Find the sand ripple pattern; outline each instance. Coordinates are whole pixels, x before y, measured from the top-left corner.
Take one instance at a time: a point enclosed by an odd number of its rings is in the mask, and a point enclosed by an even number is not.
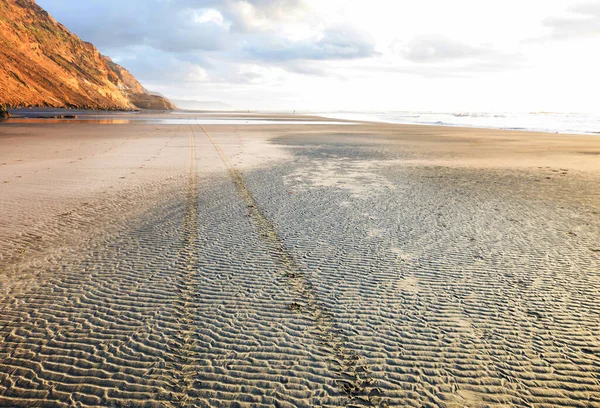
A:
[[[597,179],[583,177],[542,182],[545,170],[527,172],[402,166],[402,152],[385,152],[365,146],[361,150],[333,142],[313,144],[297,136],[281,139],[280,143],[293,145],[296,161],[248,176],[249,187],[305,273],[311,272],[312,285],[340,327],[349,334],[347,346],[357,351],[390,406],[578,406],[583,407],[600,406],[600,292],[599,209]],[[300,169],[320,168],[333,157],[341,174],[334,188],[322,185],[320,177]],[[357,196],[356,177],[348,177],[344,167],[353,172],[361,166],[376,174],[364,174],[366,180],[386,179],[386,183],[363,184],[364,194]],[[376,159],[391,163],[377,168],[363,164]]]
[[[2,292],[0,322],[0,406],[255,407],[375,406],[454,407],[508,406],[529,407],[600,407],[600,216],[597,176],[580,176],[546,179],[545,171],[482,170],[434,166],[403,166],[403,154],[367,144],[329,143],[327,137],[314,144],[301,137],[282,138],[278,144],[289,149],[294,159],[279,165],[242,172],[233,167],[219,145],[219,137],[195,127],[175,135],[177,144],[185,136],[190,172],[161,198],[153,201],[144,217],[98,240],[85,241],[65,251],[8,272],[25,276],[31,285],[10,285],[9,292]],[[225,166],[208,176],[198,171],[202,158],[219,154]]]
[[[381,397],[374,378],[370,376],[368,367],[361,363],[359,355],[347,347],[343,330],[335,326],[335,321],[319,298],[317,292],[313,286],[309,276],[304,273],[286,247],[271,221],[266,217],[253,196],[240,172],[234,167],[218,144],[200,125],[201,130],[217,151],[224,163],[239,195],[248,208],[249,216],[253,219],[268,250],[273,253],[278,261],[281,273],[295,295],[295,300],[289,304],[289,310],[303,314],[314,322],[316,334],[331,355],[330,360],[340,377],[337,383],[350,400],[349,404],[356,406],[387,406],[386,402]]]
[[[164,406],[344,406],[349,401],[341,386],[339,373],[331,369],[330,343],[326,345],[313,316],[295,312],[293,286],[283,272],[279,250],[269,245],[230,179],[214,176],[210,179],[199,177],[193,169],[196,136],[190,132],[192,169],[186,186],[141,223],[106,241],[83,247],[45,265],[41,283],[32,290],[12,293],[0,319],[0,406],[128,406],[133,407]],[[355,363],[339,361],[339,365]]]

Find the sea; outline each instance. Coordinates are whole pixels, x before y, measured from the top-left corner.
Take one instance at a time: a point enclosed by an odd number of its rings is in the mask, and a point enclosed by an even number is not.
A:
[[[538,131],[555,133],[578,134],[591,134],[600,136],[600,114],[576,113],[534,112],[529,113],[487,112],[441,112],[401,111],[359,112],[341,111],[339,112],[318,112],[319,116],[336,119],[390,123],[447,126],[482,128],[529,131]]]

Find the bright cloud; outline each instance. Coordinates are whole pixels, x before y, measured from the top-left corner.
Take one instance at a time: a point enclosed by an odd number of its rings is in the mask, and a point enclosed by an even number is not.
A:
[[[224,26],[224,18],[222,14],[218,10],[214,9],[201,9],[199,10],[192,10],[193,18],[194,22],[201,24],[207,23],[211,22],[219,26]]]

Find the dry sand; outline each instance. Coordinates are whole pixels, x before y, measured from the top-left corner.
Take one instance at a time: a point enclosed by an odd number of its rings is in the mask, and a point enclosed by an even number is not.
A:
[[[203,125],[16,123],[0,123],[0,406],[265,406],[473,406],[600,407],[600,137],[382,124],[328,125]]]

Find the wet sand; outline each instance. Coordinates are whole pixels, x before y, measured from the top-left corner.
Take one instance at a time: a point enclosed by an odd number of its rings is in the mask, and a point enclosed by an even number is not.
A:
[[[190,124],[6,123],[0,125],[0,406],[241,406],[448,406],[600,407],[600,159],[600,137],[421,126],[358,123],[351,125],[315,124],[312,117],[309,124],[202,125]]]

